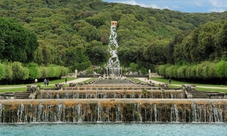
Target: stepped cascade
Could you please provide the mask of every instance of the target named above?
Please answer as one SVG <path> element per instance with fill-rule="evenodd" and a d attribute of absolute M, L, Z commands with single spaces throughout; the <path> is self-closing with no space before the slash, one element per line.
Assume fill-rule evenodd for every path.
<path fill-rule="evenodd" d="M 18 99 L 0 100 L 0 123 L 17 123 L 44 122 L 87 123 L 99 123 L 132 122 L 146 123 L 167 122 L 181 122 L 185 123 L 190 122 L 227 122 L 227 99 L 188 99 L 187 95 L 188 93 L 186 88 L 184 87 L 176 89 L 171 89 L 161 85 L 155 86 L 154 84 L 144 83 L 138 83 L 127 78 L 123 79 L 95 79 L 92 81 L 85 83 L 77 84 L 74 86 L 63 86 L 60 88 L 45 90 L 40 90 L 36 92 L 36 99 Z"/>

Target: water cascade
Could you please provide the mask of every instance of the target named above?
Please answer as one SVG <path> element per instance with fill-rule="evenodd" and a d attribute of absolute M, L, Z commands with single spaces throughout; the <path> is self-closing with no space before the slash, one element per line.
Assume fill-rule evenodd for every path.
<path fill-rule="evenodd" d="M 227 100 L 218 100 L 214 99 L 210 100 L 201 100 L 197 99 L 193 100 L 181 99 L 134 99 L 131 100 L 127 99 L 89 99 L 91 100 L 80 99 L 74 100 L 76 99 L 67 100 L 69 99 L 41 100 L 39 99 L 33 100 L 26 99 L 28 100 L 1 100 L 0 111 L 0 120 L 2 124 L 7 122 L 14 123 L 19 122 L 23 123 L 32 122 L 72 122 L 76 123 L 87 122 L 126 122 L 130 121 L 137 122 L 226 122 L 227 114 L 226 116 L 227 110 Z"/>
<path fill-rule="evenodd" d="M 49 90 L 37 90 L 35 99 L 0 99 L 0 123 L 26 123 L 35 122 L 33 123 L 41 122 L 88 123 L 112 123 L 131 122 L 140 123 L 144 122 L 148 123 L 165 122 L 181 122 L 185 123 L 190 122 L 227 122 L 227 99 L 188 99 L 189 92 L 186 91 L 184 87 L 176 89 L 164 88 L 161 86 L 154 86 L 147 84 L 140 84 L 132 82 L 128 79 L 122 80 L 121 79 L 117 80 L 102 79 L 102 80 L 86 84 L 77 85 L 73 87 L 67 86 L 57 90 L 53 89 Z"/>
<path fill-rule="evenodd" d="M 112 78 L 116 76 L 118 76 L 122 75 L 122 70 L 120 66 L 120 62 L 117 54 L 117 50 L 119 46 L 118 45 L 116 37 L 117 38 L 116 26 L 117 28 L 117 21 L 111 21 L 110 36 L 109 38 L 108 51 L 110 53 L 110 57 L 106 66 L 105 71 L 106 75 L 108 75 Z"/>
<path fill-rule="evenodd" d="M 52 90 L 44 90 L 37 94 L 37 98 L 40 99 L 84 99 L 97 99 L 116 98 L 129 98 L 133 99 L 138 98 L 157 99 L 162 98 L 177 99 L 181 99 L 185 98 L 185 95 L 183 90 L 164 90 L 166 91 L 160 90 L 146 90 L 146 92 L 145 92 L 142 90 L 125 90 L 121 89 L 119 90 L 58 90 L 60 91 Z"/>

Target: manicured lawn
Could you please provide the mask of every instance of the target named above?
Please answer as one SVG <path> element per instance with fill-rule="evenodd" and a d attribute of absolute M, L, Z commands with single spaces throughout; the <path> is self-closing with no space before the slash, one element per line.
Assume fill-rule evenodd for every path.
<path fill-rule="evenodd" d="M 217 92 L 227 92 L 227 85 L 221 85 L 203 84 L 193 84 L 194 85 L 196 85 L 196 90 L 202 91 Z M 30 85 L 34 85 L 34 83 L 30 83 L 32 84 L 28 84 L 12 85 L 0 85 L 0 92 L 22 92 L 27 90 L 27 86 Z M 64 78 L 61 79 L 54 80 L 49 82 L 51 83 L 47 86 L 44 86 L 43 82 L 41 81 L 37 83 L 37 85 L 44 89 L 47 88 L 54 88 L 55 86 L 55 84 L 62 83 L 66 82 Z M 171 88 L 181 88 L 183 84 L 192 84 L 192 83 L 178 81 L 172 80 L 171 85 L 168 86 Z M 160 81 L 158 82 L 168 83 L 168 79 L 166 79 L 159 77 L 152 77 L 151 80 Z M 141 80 L 134 78 L 130 78 L 133 80 L 140 82 L 142 82 Z M 67 78 L 67 81 L 75 80 L 75 78 Z M 89 79 L 92 80 L 93 80 L 93 78 Z M 85 81 L 88 82 L 89 80 Z"/>
<path fill-rule="evenodd" d="M 172 81 L 171 84 L 192 84 L 198 86 L 196 85 L 201 86 L 211 86 L 214 87 L 212 86 L 221 87 L 227 87 L 226 85 L 220 85 L 206 84 L 197 84 L 186 82 L 178 81 L 174 80 L 170 80 Z M 161 82 L 168 83 L 168 79 L 167 79 L 160 77 L 152 77 L 151 80 L 153 80 Z"/>
<path fill-rule="evenodd" d="M 227 92 L 227 85 L 221 85 L 205 84 L 197 84 L 186 82 L 184 82 L 173 80 L 171 81 L 171 85 L 168 86 L 171 88 L 178 88 L 182 86 L 183 84 L 196 85 L 196 90 L 202 91 L 217 92 Z M 160 77 L 152 77 L 151 80 L 160 81 L 158 82 L 168 83 L 168 79 L 167 79 Z"/>
<path fill-rule="evenodd" d="M 30 83 L 32 84 L 21 84 L 17 85 L 19 84 L 15 85 L 0 85 L 0 92 L 22 92 L 27 90 L 27 86 L 32 85 L 34 85 L 34 83 Z M 59 79 L 51 81 L 50 82 L 48 86 L 44 86 L 44 83 L 41 81 L 40 81 L 36 84 L 42 88 L 54 88 L 55 86 L 55 84 L 61 83 L 65 82 L 65 79 L 63 78 L 61 79 Z M 75 78 L 67 78 L 67 81 L 75 80 Z"/>
<path fill-rule="evenodd" d="M 27 90 L 27 88 L 25 87 L 20 87 L 16 88 L 0 88 L 0 93 L 5 92 L 23 92 Z"/>

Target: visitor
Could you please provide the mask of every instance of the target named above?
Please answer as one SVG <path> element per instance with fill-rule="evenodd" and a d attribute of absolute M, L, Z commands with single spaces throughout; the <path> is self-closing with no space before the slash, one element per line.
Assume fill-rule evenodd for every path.
<path fill-rule="evenodd" d="M 37 77 L 34 81 L 35 85 L 36 85 L 38 81 Z"/>
<path fill-rule="evenodd" d="M 168 82 L 169 80 L 169 84 L 171 84 L 171 78 L 169 78 Z"/>
<path fill-rule="evenodd" d="M 67 78 L 65 78 L 65 83 L 67 83 Z"/>
<path fill-rule="evenodd" d="M 46 82 L 47 86 L 49 85 L 49 80 L 48 78 Z"/>
<path fill-rule="evenodd" d="M 44 82 L 45 87 L 47 85 L 47 81 L 45 77 Z"/>
<path fill-rule="evenodd" d="M 152 84 L 152 82 L 153 81 L 149 80 L 149 83 Z"/>

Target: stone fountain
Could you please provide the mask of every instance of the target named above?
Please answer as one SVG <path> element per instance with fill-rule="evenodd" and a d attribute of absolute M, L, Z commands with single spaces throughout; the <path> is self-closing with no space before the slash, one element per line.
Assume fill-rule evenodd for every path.
<path fill-rule="evenodd" d="M 35 97 L 29 97 L 33 99 L 8 99 L 0 100 L 0 123 L 28 123 L 33 122 L 37 123 L 42 122 L 46 122 L 85 123 L 98 123 L 103 122 L 107 123 L 124 122 L 154 123 L 159 122 L 181 122 L 185 123 L 190 122 L 227 122 L 227 99 L 216 99 L 220 97 L 226 98 L 226 94 L 217 95 L 215 94 L 211 94 L 205 99 L 193 99 L 193 93 L 197 90 L 187 85 L 181 87 L 183 88 L 174 89 L 168 88 L 168 85 L 157 85 L 145 83 L 138 83 L 127 78 L 122 77 L 122 71 L 117 53 L 118 46 L 116 29 L 117 25 L 117 21 L 111 21 L 110 33 L 108 49 L 110 56 L 105 68 L 105 74 L 110 78 L 98 78 L 88 83 L 75 84 L 71 82 L 68 87 L 61 84 L 56 85 L 56 87 L 49 90 L 34 90 L 28 87 L 31 92 L 36 92 Z"/>
<path fill-rule="evenodd" d="M 18 99 L 0 100 L 0 123 L 28 123 L 33 122 L 37 123 L 42 122 L 88 123 L 95 123 L 136 122 L 142 123 L 143 122 L 149 123 L 164 122 L 180 122 L 184 123 L 191 122 L 227 122 L 227 99 L 188 99 L 186 96 L 187 93 L 185 87 L 178 89 L 162 88 L 162 86 L 151 86 L 147 84 L 138 84 L 128 79 L 120 80 L 96 79 L 89 84 L 82 84 L 71 87 L 67 85 L 60 90 L 49 89 L 51 90 L 41 90 L 37 92 L 36 99 Z"/>
<path fill-rule="evenodd" d="M 110 53 L 110 57 L 107 64 L 106 65 L 105 70 L 105 74 L 111 77 L 112 78 L 116 77 L 117 76 L 121 76 L 122 74 L 122 70 L 120 66 L 120 62 L 117 54 L 117 50 L 119 46 L 118 45 L 117 38 L 117 34 L 116 30 L 117 26 L 117 21 L 111 21 L 110 35 L 109 37 L 108 52 Z"/>

